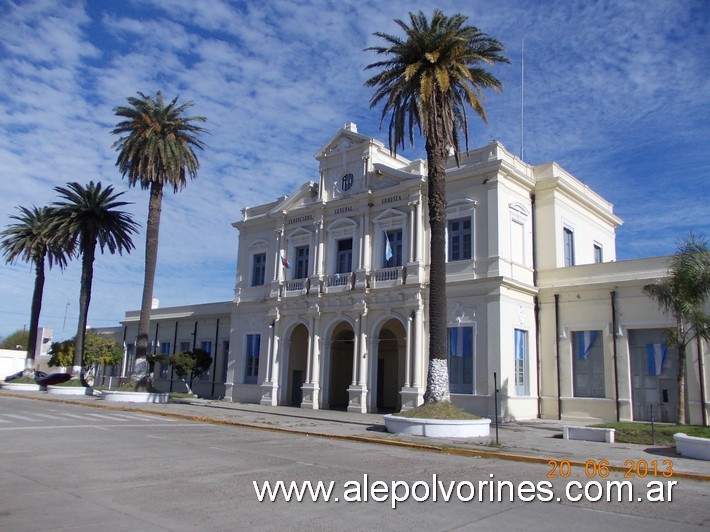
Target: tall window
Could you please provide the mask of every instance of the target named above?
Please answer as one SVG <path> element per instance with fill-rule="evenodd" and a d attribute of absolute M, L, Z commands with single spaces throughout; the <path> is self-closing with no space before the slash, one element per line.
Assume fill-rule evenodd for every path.
<path fill-rule="evenodd" d="M 521 396 L 528 395 L 527 363 L 528 337 L 528 332 L 524 330 L 515 329 L 514 334 L 514 340 L 515 344 L 514 349 L 514 361 L 515 383 L 516 395 Z"/>
<path fill-rule="evenodd" d="M 474 363 L 474 358 L 473 327 L 467 326 L 462 327 L 453 327 L 448 329 L 448 354 L 449 376 L 449 385 L 451 393 L 473 393 Z"/>
<path fill-rule="evenodd" d="M 180 342 L 180 351 L 178 352 L 187 352 L 191 351 L 191 343 L 188 341 L 184 341 Z"/>
<path fill-rule="evenodd" d="M 353 242 L 352 238 L 337 240 L 336 273 L 348 273 L 352 272 L 352 254 Z"/>
<path fill-rule="evenodd" d="M 212 352 L 212 342 L 210 341 L 202 341 L 201 344 L 201 349 L 209 354 L 214 358 L 214 354 Z M 201 374 L 199 378 L 199 380 L 208 380 L 211 369 L 206 372 Z"/>
<path fill-rule="evenodd" d="M 594 246 L 594 262 L 597 263 L 602 263 L 603 261 L 603 253 L 601 244 L 595 243 Z"/>
<path fill-rule="evenodd" d="M 246 337 L 246 347 L 245 351 L 246 357 L 245 372 L 245 376 L 244 380 L 245 384 L 257 384 L 259 365 L 260 341 L 260 334 L 248 334 Z"/>
<path fill-rule="evenodd" d="M 461 218 L 448 221 L 448 261 L 468 260 L 472 258 L 472 242 L 471 219 L 469 216 L 468 218 Z"/>
<path fill-rule="evenodd" d="M 569 228 L 565 227 L 563 230 L 564 259 L 564 266 L 574 266 L 575 262 L 574 253 L 575 255 L 574 246 L 574 232 Z"/>
<path fill-rule="evenodd" d="M 227 379 L 227 375 L 229 356 L 229 341 L 224 339 L 222 348 L 223 354 L 222 362 L 221 377 L 221 381 L 226 383 Z"/>
<path fill-rule="evenodd" d="M 295 248 L 295 266 L 294 279 L 306 279 L 309 275 L 309 246 L 300 246 Z"/>
<path fill-rule="evenodd" d="M 572 335 L 573 377 L 573 391 L 575 397 L 605 397 L 604 360 L 601 331 L 574 331 Z"/>
<path fill-rule="evenodd" d="M 160 363 L 159 374 L 159 378 L 164 379 L 168 377 L 168 373 L 169 365 L 166 361 Z M 162 342 L 160 348 L 161 346 L 161 355 L 166 356 L 170 356 L 171 352 L 170 348 L 171 346 L 170 342 Z"/>
<path fill-rule="evenodd" d="M 134 369 L 135 361 L 135 344 L 131 343 L 126 345 L 126 374 L 123 376 L 128 376 L 132 374 Z"/>
<path fill-rule="evenodd" d="M 511 224 L 511 262 L 523 265 L 526 265 L 525 256 L 524 224 L 512 219 Z"/>
<path fill-rule="evenodd" d="M 384 231 L 385 237 L 383 245 L 383 267 L 387 268 L 400 266 L 403 264 L 402 259 L 402 230 L 395 230 L 391 231 Z"/>
<path fill-rule="evenodd" d="M 264 285 L 265 281 L 266 259 L 266 253 L 254 254 L 253 258 L 252 281 L 251 286 L 260 286 Z"/>

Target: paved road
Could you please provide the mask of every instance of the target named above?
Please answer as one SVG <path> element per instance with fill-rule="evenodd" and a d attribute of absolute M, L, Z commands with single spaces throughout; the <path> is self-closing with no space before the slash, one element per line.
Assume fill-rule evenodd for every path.
<path fill-rule="evenodd" d="M 547 479 L 551 469 L 545 465 L 429 453 L 402 448 L 308 437 L 232 426 L 215 425 L 132 412 L 117 412 L 67 404 L 0 397 L 0 531 L 66 530 L 272 530 L 276 529 L 341 530 L 492 530 L 504 528 L 508 530 L 706 530 L 710 525 L 709 484 L 681 478 L 671 488 L 672 502 L 638 502 L 646 497 L 648 479 L 633 479 L 633 502 L 573 502 L 566 500 L 565 487 L 571 480 L 581 484 L 570 492 L 577 497 L 590 480 L 604 484 L 603 478 L 586 479 L 583 471 L 572 471 L 569 479 Z M 330 502 L 323 501 L 285 502 L 281 493 L 276 502 L 258 502 L 253 482 L 261 489 L 266 480 L 334 482 Z M 432 488 L 434 473 L 441 484 L 436 501 L 417 502 L 411 499 L 392 508 L 393 497 L 383 498 L 382 490 L 401 480 L 421 498 Z M 516 492 L 514 503 L 508 501 L 507 485 L 502 485 L 507 502 L 489 502 L 489 488 L 492 481 L 509 481 Z M 519 500 L 536 494 L 548 499 L 545 490 L 517 492 L 526 480 L 534 484 L 551 481 L 549 502 Z M 441 501 L 453 481 L 452 502 Z M 456 496 L 469 497 L 474 487 L 474 500 L 461 503 Z M 365 495 L 368 502 L 345 502 Z M 355 491 L 355 481 L 371 489 Z M 405 484 L 397 484 L 397 494 L 404 495 Z M 665 488 L 670 479 L 658 477 Z"/>

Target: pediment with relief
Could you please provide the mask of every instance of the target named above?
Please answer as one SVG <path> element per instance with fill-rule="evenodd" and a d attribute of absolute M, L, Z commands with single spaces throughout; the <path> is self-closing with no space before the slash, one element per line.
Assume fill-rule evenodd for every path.
<path fill-rule="evenodd" d="M 422 176 L 419 174 L 402 171 L 392 168 L 380 163 L 373 163 L 373 174 L 371 180 L 371 187 L 373 191 L 379 190 L 398 185 L 404 181 L 421 180 Z"/>

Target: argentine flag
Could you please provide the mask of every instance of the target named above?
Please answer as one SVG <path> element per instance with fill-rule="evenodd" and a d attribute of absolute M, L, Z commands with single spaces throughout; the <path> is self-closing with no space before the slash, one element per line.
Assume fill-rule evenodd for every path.
<path fill-rule="evenodd" d="M 667 349 L 666 344 L 647 344 L 646 347 L 647 352 L 648 372 L 649 376 L 660 376 L 663 370 L 663 364 L 665 360 Z"/>
<path fill-rule="evenodd" d="M 388 261 L 393 257 L 393 254 L 389 238 L 387 232 L 385 232 L 386 243 L 385 252 L 385 260 Z"/>
<path fill-rule="evenodd" d="M 598 331 L 594 330 L 595 331 L 579 331 L 575 333 L 577 345 L 577 352 L 579 360 L 587 360 L 590 353 L 592 347 L 598 335 Z"/>

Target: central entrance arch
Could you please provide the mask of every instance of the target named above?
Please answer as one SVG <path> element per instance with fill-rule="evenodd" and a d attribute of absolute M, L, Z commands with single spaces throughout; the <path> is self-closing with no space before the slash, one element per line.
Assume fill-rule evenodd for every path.
<path fill-rule="evenodd" d="M 347 409 L 349 401 L 348 389 L 352 383 L 353 377 L 353 367 L 354 333 L 352 327 L 345 322 L 338 325 L 333 332 L 330 347 L 328 389 L 328 407 L 331 409 Z"/>
<path fill-rule="evenodd" d="M 397 411 L 401 409 L 402 402 L 400 392 L 404 386 L 405 382 L 406 347 L 405 330 L 401 322 L 396 319 L 391 319 L 384 323 L 379 333 L 377 341 L 377 353 L 375 373 L 376 384 L 375 389 L 375 405 L 378 411 Z"/>
<path fill-rule="evenodd" d="M 287 373 L 285 381 L 286 391 L 286 404 L 296 407 L 300 407 L 303 398 L 302 387 L 306 380 L 309 333 L 305 325 L 299 324 L 293 330 L 290 336 L 288 355 Z"/>

